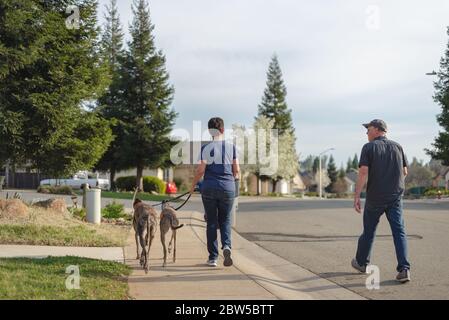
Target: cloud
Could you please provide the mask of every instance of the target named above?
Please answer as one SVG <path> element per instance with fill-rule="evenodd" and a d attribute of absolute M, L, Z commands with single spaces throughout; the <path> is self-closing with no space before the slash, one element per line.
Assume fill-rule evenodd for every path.
<path fill-rule="evenodd" d="M 278 54 L 288 92 L 287 101 L 292 110 L 298 140 L 297 149 L 304 155 L 320 152 L 330 146 L 336 147 L 337 164 L 358 152 L 366 137 L 358 124 L 381 117 L 398 129 L 393 135 L 411 155 L 428 160 L 423 149 L 428 148 L 439 130 L 435 118 L 440 109 L 433 101 L 432 77 L 425 76 L 426 72 L 438 69 L 438 64 L 448 41 L 446 31 L 449 2 L 445 0 L 434 0 L 431 5 L 421 1 L 353 0 L 321 1 L 291 0 L 193 0 L 151 0 L 150 5 L 157 46 L 166 54 L 170 80 L 176 87 L 174 107 L 180 114 L 176 127 L 191 128 L 193 119 L 205 121 L 213 115 L 220 115 L 229 123 L 252 124 L 265 86 L 267 66 L 273 53 Z M 371 5 L 379 8 L 379 28 L 374 30 L 367 28 L 367 19 L 372 18 L 367 10 Z M 131 18 L 130 1 L 119 1 L 121 18 L 126 30 Z M 100 0 L 101 6 L 109 1 Z"/>

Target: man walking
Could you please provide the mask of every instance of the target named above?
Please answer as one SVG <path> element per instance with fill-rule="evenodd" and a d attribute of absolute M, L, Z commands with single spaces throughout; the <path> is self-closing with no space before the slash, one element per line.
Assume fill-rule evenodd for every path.
<path fill-rule="evenodd" d="M 363 217 L 364 230 L 358 241 L 358 246 L 356 256 L 352 261 L 352 267 L 364 274 L 368 265 L 377 227 L 381 216 L 385 213 L 392 231 L 398 264 L 397 268 L 398 274 L 396 279 L 404 283 L 410 281 L 410 264 L 407 259 L 407 238 L 404 225 L 402 198 L 404 190 L 404 180 L 407 173 L 407 161 L 401 145 L 386 138 L 387 126 L 383 120 L 376 119 L 367 124 L 362 124 L 367 130 L 369 143 L 365 144 L 362 150 L 359 165 L 359 172 L 354 201 L 354 209 L 361 214 L 361 207 L 360 194 L 368 177 L 366 199 Z"/>

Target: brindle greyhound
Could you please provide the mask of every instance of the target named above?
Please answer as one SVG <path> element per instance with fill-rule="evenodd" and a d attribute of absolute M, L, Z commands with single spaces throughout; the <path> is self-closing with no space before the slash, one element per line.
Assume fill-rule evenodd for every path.
<path fill-rule="evenodd" d="M 162 207 L 162 211 L 160 215 L 160 226 L 161 240 L 163 248 L 164 258 L 163 267 L 167 266 L 166 265 L 167 254 L 167 250 L 165 242 L 165 237 L 169 230 L 172 229 L 172 236 L 169 244 L 168 251 L 170 255 L 172 248 L 172 243 L 174 244 L 173 249 L 173 262 L 176 262 L 176 234 L 177 230 L 183 227 L 183 224 L 180 225 L 176 213 L 175 209 L 169 206 L 168 203 L 164 203 Z"/>
<path fill-rule="evenodd" d="M 142 251 L 140 255 L 140 264 L 144 269 L 146 273 L 148 273 L 149 267 L 149 254 L 152 242 L 156 232 L 157 228 L 157 214 L 154 208 L 148 205 L 146 205 L 139 199 L 135 198 L 137 192 L 137 188 L 135 191 L 133 205 L 134 211 L 133 222 L 133 226 L 136 234 L 135 236 L 136 240 L 137 254 L 137 259 L 139 259 L 139 241 L 142 248 Z"/>

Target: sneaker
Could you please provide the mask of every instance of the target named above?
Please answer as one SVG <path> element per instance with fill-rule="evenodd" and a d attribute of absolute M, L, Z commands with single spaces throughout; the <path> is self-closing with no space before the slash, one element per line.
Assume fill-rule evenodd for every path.
<path fill-rule="evenodd" d="M 351 263 L 351 266 L 358 271 L 362 273 L 366 273 L 366 266 L 362 266 L 358 264 L 357 260 L 354 258 Z"/>
<path fill-rule="evenodd" d="M 404 269 L 400 272 L 399 272 L 396 278 L 396 280 L 402 283 L 405 283 L 410 281 L 411 279 L 410 270 L 406 269 Z"/>
<path fill-rule="evenodd" d="M 229 267 L 233 265 L 233 262 L 231 256 L 231 249 L 227 247 L 223 250 L 224 260 L 224 265 L 225 267 Z"/>
<path fill-rule="evenodd" d="M 213 267 L 217 267 L 218 263 L 217 265 L 217 260 L 208 260 L 207 263 L 208 266 Z"/>

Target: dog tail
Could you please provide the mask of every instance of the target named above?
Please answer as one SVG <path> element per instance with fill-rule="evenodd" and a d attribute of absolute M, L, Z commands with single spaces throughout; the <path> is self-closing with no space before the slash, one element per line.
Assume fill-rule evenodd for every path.
<path fill-rule="evenodd" d="M 185 225 L 183 224 L 179 225 L 179 223 L 178 219 L 172 216 L 171 217 L 171 228 L 174 230 L 176 230 L 181 228 Z"/>

